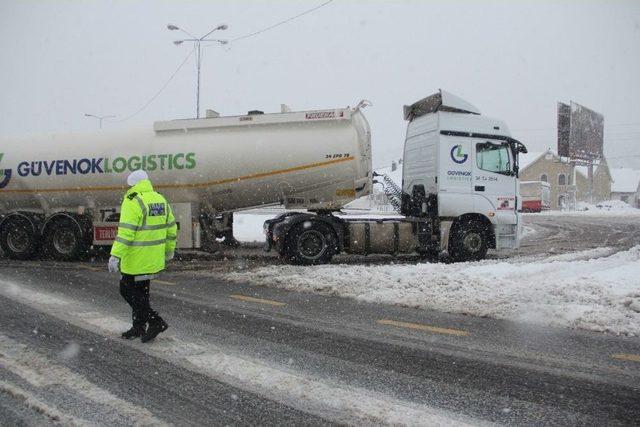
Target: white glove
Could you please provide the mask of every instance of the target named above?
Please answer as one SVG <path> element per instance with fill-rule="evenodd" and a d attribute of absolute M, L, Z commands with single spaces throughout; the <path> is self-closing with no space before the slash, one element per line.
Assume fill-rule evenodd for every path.
<path fill-rule="evenodd" d="M 166 252 L 165 255 L 165 261 L 169 261 L 173 259 L 174 257 L 174 252 Z"/>
<path fill-rule="evenodd" d="M 112 256 L 111 256 L 108 262 L 108 271 L 112 273 L 118 273 L 119 271 L 119 258 Z"/>

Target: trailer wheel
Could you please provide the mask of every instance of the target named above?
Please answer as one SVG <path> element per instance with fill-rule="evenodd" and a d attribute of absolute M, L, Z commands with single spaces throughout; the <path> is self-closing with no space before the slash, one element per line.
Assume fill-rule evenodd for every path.
<path fill-rule="evenodd" d="M 288 262 L 299 265 L 313 265 L 329 263 L 331 259 L 336 252 L 336 236 L 333 230 L 327 225 L 318 221 L 308 220 L 295 225 L 286 235 L 284 255 Z"/>
<path fill-rule="evenodd" d="M 476 221 L 471 221 L 455 225 L 451 232 L 450 240 L 448 248 L 449 254 L 453 260 L 460 262 L 465 261 L 475 261 L 485 258 L 488 248 L 488 240 L 487 233 L 484 226 L 480 223 Z"/>
<path fill-rule="evenodd" d="M 47 227 L 44 233 L 44 248 L 47 254 L 52 258 L 59 261 L 71 261 L 80 259 L 86 252 L 88 248 L 82 237 L 82 231 L 77 223 L 70 219 L 66 218 L 57 219 Z"/>
<path fill-rule="evenodd" d="M 7 219 L 2 225 L 0 229 L 0 246 L 7 256 L 13 259 L 24 260 L 31 259 L 36 253 L 38 245 L 38 237 L 33 226 L 27 218 L 19 216 L 15 216 Z"/>

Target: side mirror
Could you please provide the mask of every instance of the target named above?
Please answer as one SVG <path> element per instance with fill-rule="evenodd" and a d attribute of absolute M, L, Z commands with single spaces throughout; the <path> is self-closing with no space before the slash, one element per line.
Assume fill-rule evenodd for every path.
<path fill-rule="evenodd" d="M 517 149 L 518 153 L 520 153 L 524 154 L 528 153 L 528 151 L 525 145 L 519 142 L 517 144 Z"/>

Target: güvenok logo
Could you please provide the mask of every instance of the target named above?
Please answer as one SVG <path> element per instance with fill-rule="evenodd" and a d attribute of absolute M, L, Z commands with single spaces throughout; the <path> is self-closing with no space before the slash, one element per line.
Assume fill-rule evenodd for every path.
<path fill-rule="evenodd" d="M 8 185 L 12 175 L 12 170 L 10 169 L 0 169 L 0 189 L 4 188 Z M 5 153 L 0 153 L 0 164 L 1 164 L 4 154 Z"/>

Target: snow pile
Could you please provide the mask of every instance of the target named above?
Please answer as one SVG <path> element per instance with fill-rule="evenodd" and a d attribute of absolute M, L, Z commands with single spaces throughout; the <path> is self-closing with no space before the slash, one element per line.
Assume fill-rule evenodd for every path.
<path fill-rule="evenodd" d="M 599 249 L 551 257 L 540 260 L 486 261 L 475 263 L 366 266 L 342 265 L 328 265 L 308 267 L 290 266 L 270 266 L 247 272 L 228 273 L 226 279 L 238 282 L 250 282 L 294 290 L 349 297 L 369 302 L 382 303 L 505 319 L 529 323 L 561 326 L 640 336 L 640 245 L 627 251 L 611 254 L 611 250 Z"/>
<path fill-rule="evenodd" d="M 525 238 L 529 238 L 533 236 L 537 232 L 536 229 L 530 226 L 526 225 L 524 225 L 522 231 L 522 237 Z"/>
<path fill-rule="evenodd" d="M 600 202 L 594 205 L 584 202 L 580 202 L 576 203 L 576 211 L 548 211 L 532 214 L 530 215 L 542 216 L 546 215 L 547 216 L 565 215 L 572 216 L 640 216 L 640 209 L 635 208 L 624 202 L 619 200 L 612 200 L 608 201 Z"/>
<path fill-rule="evenodd" d="M 639 210 L 631 206 L 627 203 L 623 201 L 619 200 L 612 200 L 608 201 L 601 202 L 596 204 L 596 209 L 608 211 L 633 211 L 635 212 Z"/>
<path fill-rule="evenodd" d="M 609 200 L 611 201 L 606 201 L 595 204 L 590 204 L 586 202 L 578 202 L 576 208 L 577 211 L 597 211 L 632 212 L 638 211 L 638 209 L 632 207 L 624 201 L 618 200 Z"/>

